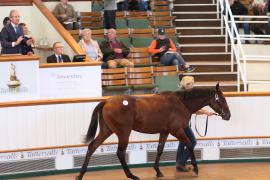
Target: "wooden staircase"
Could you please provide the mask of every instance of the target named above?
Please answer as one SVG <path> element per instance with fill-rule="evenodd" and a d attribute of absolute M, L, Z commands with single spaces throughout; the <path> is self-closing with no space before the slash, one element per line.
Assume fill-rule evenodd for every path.
<path fill-rule="evenodd" d="M 217 12 L 216 4 L 211 0 L 174 0 L 174 9 L 173 14 L 175 17 L 175 26 L 179 35 L 178 41 L 180 45 L 182 54 L 187 63 L 196 67 L 195 71 L 191 73 L 186 73 L 183 75 L 192 75 L 195 79 L 195 86 L 209 87 L 214 86 L 219 81 L 223 91 L 237 91 L 237 79 L 236 64 L 233 65 L 233 71 L 231 71 L 231 62 L 230 47 L 226 47 L 225 42 L 225 36 L 222 34 L 221 21 L 220 17 Z"/>

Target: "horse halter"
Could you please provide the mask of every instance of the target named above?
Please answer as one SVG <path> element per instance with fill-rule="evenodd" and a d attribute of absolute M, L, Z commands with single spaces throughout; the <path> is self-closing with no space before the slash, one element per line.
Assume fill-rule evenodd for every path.
<path fill-rule="evenodd" d="M 195 129 L 197 133 L 200 137 L 205 137 L 207 133 L 208 129 L 208 121 L 209 117 L 207 114 L 206 121 L 205 130 L 204 135 L 200 134 L 198 129 L 197 126 L 196 121 L 197 117 L 197 113 L 195 116 Z M 215 94 L 215 101 L 216 101 L 218 105 L 221 110 L 221 113 L 214 113 L 214 115 L 221 116 L 225 115 L 224 111 L 223 110 L 223 109 L 219 103 L 219 96 L 216 92 Z M 191 127 L 191 120 L 189 126 Z"/>
<path fill-rule="evenodd" d="M 221 113 L 214 114 L 220 116 L 226 115 L 225 114 L 223 110 L 223 107 L 220 105 L 219 100 L 219 96 L 216 92 L 215 95 L 215 100 L 217 103 L 219 107 L 220 110 L 221 108 Z"/>

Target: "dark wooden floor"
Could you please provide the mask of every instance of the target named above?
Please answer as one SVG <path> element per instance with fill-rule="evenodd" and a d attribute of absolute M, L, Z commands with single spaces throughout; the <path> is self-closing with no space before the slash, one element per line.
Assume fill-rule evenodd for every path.
<path fill-rule="evenodd" d="M 199 176 L 197 177 L 191 173 L 175 173 L 175 167 L 170 166 L 168 167 L 161 167 L 162 172 L 164 173 L 165 177 L 159 179 L 166 180 L 180 179 L 183 180 L 189 180 L 193 179 L 198 180 L 270 180 L 270 163 L 226 163 L 222 164 L 199 164 Z M 122 180 L 127 179 L 125 176 L 123 171 L 119 169 L 120 170 L 110 170 L 104 171 L 88 172 L 85 176 L 84 180 Z M 151 168 L 135 168 L 131 169 L 134 174 L 138 176 L 143 180 L 156 180 L 154 170 Z M 76 175 L 77 174 L 67 174 L 65 175 L 44 176 L 42 177 L 29 178 L 19 179 L 22 180 L 74 180 Z"/>

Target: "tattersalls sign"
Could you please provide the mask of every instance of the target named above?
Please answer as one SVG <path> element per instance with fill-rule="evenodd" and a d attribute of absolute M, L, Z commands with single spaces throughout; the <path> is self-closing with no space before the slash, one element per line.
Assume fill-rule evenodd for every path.
<path fill-rule="evenodd" d="M 9 61 L 1 62 L 0 60 L 0 101 L 10 101 L 31 100 L 38 99 L 39 97 L 39 84 L 38 86 L 39 78 L 38 80 L 39 74 L 39 65 L 38 60 L 36 61 Z"/>

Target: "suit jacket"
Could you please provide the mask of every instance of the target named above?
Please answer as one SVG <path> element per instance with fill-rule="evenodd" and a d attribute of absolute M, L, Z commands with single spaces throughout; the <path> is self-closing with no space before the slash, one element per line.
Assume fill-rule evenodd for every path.
<path fill-rule="evenodd" d="M 101 43 L 100 48 L 103 54 L 103 61 L 106 62 L 110 60 L 116 59 L 114 49 L 112 48 L 108 39 L 107 39 Z M 130 49 L 127 47 L 126 47 L 124 43 L 118 40 L 117 41 L 120 45 L 121 50 L 122 48 L 122 52 L 123 58 L 126 58 L 128 56 Z"/>
<path fill-rule="evenodd" d="M 56 58 L 55 54 L 52 55 L 47 57 L 47 63 L 57 63 L 58 61 L 57 60 L 57 56 Z M 71 61 L 68 55 L 63 54 L 61 55 L 62 57 L 63 62 L 71 62 Z"/>
<path fill-rule="evenodd" d="M 76 13 L 72 5 L 71 4 L 67 4 L 65 9 L 63 5 L 61 4 L 63 3 L 58 3 L 60 4 L 57 4 L 53 11 L 54 16 L 59 20 L 57 21 L 63 22 L 68 20 L 69 19 L 73 19 L 75 22 L 76 18 Z M 63 17 L 59 16 L 63 14 L 65 14 L 68 16 L 65 18 L 61 18 Z"/>
<path fill-rule="evenodd" d="M 12 47 L 12 42 L 16 42 L 19 36 L 23 36 L 23 31 L 21 26 L 18 26 L 18 29 L 17 34 L 15 31 L 12 25 L 13 24 L 10 24 L 4 27 L 3 28 L 1 32 L 1 45 L 2 47 L 1 54 L 21 54 L 22 52 L 22 45 L 26 45 L 26 41 L 25 39 L 18 45 L 14 47 Z"/>

